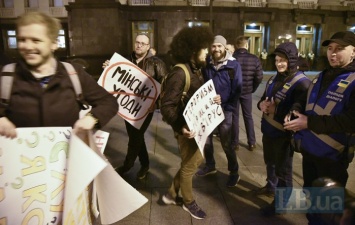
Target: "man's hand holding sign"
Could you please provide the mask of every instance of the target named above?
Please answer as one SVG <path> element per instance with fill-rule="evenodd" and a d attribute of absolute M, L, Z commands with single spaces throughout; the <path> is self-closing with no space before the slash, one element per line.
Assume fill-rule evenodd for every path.
<path fill-rule="evenodd" d="M 106 66 L 98 81 L 98 83 L 114 96 L 116 98 L 119 105 L 119 109 L 118 114 L 128 122 L 138 129 L 140 128 L 145 118 L 154 106 L 156 100 L 160 93 L 160 84 L 137 66 L 120 55 L 115 53 L 110 60 L 108 65 L 106 61 Z"/>
<path fill-rule="evenodd" d="M 206 140 L 209 134 L 224 120 L 224 116 L 223 111 L 220 105 L 221 101 L 220 95 L 216 94 L 215 88 L 212 80 L 209 80 L 191 97 L 185 109 L 183 114 L 186 121 L 190 129 L 183 129 L 184 136 L 192 138 L 193 136 L 196 141 L 203 156 L 205 155 L 203 151 Z"/>

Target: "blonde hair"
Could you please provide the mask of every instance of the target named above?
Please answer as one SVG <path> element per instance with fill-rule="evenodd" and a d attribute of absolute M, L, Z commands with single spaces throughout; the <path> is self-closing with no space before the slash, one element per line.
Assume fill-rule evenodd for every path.
<path fill-rule="evenodd" d="M 62 27 L 60 22 L 59 20 L 41 12 L 27 12 L 18 17 L 16 22 L 17 28 L 17 29 L 22 26 L 25 26 L 35 24 L 39 24 L 44 25 L 47 29 L 47 33 L 49 37 L 51 40 L 56 42 L 58 37 L 59 31 Z"/>
<path fill-rule="evenodd" d="M 237 48 L 241 48 L 245 47 L 248 42 L 249 38 L 250 37 L 244 36 L 240 36 L 236 38 L 235 43 L 235 47 Z"/>

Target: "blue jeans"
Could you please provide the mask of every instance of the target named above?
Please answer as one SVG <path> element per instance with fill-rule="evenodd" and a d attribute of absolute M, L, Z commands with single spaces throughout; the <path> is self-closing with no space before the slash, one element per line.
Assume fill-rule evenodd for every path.
<path fill-rule="evenodd" d="M 233 116 L 233 135 L 232 140 L 233 146 L 235 146 L 239 144 L 239 116 L 240 106 L 242 110 L 242 111 L 245 128 L 247 136 L 248 145 L 255 145 L 256 143 L 256 139 L 255 135 L 254 124 L 252 114 L 252 93 L 248 94 L 245 94 L 240 96 L 238 105 L 237 106 L 234 111 Z"/>
<path fill-rule="evenodd" d="M 235 150 L 232 147 L 232 119 L 233 113 L 229 111 L 224 111 L 224 113 L 225 119 L 219 124 L 217 128 L 219 132 L 221 145 L 226 155 L 228 163 L 228 169 L 230 172 L 230 174 L 238 174 L 239 165 L 238 164 Z M 210 168 L 215 168 L 214 150 L 213 143 L 213 134 L 212 134 L 208 136 L 204 149 L 205 156 L 206 160 L 206 166 Z"/>

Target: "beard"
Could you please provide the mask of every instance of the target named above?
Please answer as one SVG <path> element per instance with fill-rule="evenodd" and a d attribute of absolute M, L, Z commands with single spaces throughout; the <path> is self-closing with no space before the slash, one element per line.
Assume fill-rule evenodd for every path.
<path fill-rule="evenodd" d="M 195 63 L 196 68 L 200 69 L 201 68 L 206 66 L 207 65 L 206 60 L 203 60 L 203 61 L 199 59 L 199 57 L 196 53 L 193 57 L 193 60 Z"/>

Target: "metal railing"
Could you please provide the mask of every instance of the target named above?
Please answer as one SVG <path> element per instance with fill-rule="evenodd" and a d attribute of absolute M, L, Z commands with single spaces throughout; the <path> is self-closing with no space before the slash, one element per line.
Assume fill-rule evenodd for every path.
<path fill-rule="evenodd" d="M 155 0 L 129 0 L 128 3 L 128 4 L 133 6 L 146 5 L 153 5 L 154 1 Z"/>
<path fill-rule="evenodd" d="M 246 0 L 245 3 L 247 7 L 263 7 L 263 3 L 262 0 Z"/>
<path fill-rule="evenodd" d="M 210 3 L 209 2 L 211 1 L 207 0 L 191 0 L 189 1 L 191 6 L 209 6 Z"/>

